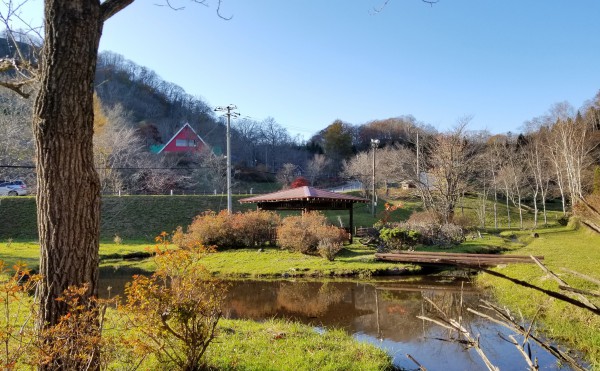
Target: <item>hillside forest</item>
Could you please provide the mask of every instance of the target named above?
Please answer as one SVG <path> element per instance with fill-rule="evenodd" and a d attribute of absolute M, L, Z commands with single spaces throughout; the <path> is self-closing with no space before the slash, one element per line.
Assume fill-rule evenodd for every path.
<path fill-rule="evenodd" d="M 262 120 L 243 118 L 232 120 L 232 153 L 234 192 L 247 193 L 252 186 L 276 189 L 288 187 L 299 177 L 304 177 L 309 184 L 320 187 L 339 185 L 351 180 L 361 181 L 366 197 L 373 188 L 385 194 L 393 187 L 404 187 L 421 199 L 425 209 L 433 211 L 445 221 L 452 220 L 456 209 L 465 195 L 474 196 L 480 200 L 478 213 L 481 225 L 485 223 L 486 213 L 493 212 L 495 225 L 500 212 L 510 212 L 509 206 L 515 206 L 520 212 L 512 217 L 513 227 L 522 226 L 522 212 L 526 208 L 533 208 L 537 224 L 546 223 L 546 209 L 549 201 L 556 202 L 565 214 L 572 205 L 581 204 L 584 212 L 598 214 L 587 195 L 600 192 L 600 91 L 581 107 L 576 108 L 565 102 L 555 103 L 544 113 L 525 122 L 521 133 L 495 133 L 469 130 L 470 117 L 458 118 L 452 129 L 442 132 L 410 115 L 405 115 L 358 124 L 335 120 L 307 140 L 292 136 L 283 124 L 270 117 Z M 225 122 L 204 99 L 186 93 L 181 87 L 161 79 L 155 72 L 111 52 L 100 53 L 95 79 L 95 162 L 104 194 L 164 194 L 173 191 L 179 193 L 224 193 L 226 188 Z M 24 179 L 31 188 L 35 188 L 34 148 L 31 124 L 33 99 L 25 99 L 3 88 L 0 95 L 0 179 Z M 187 122 L 208 145 L 201 151 L 182 153 L 156 153 Z M 487 201 L 495 200 L 491 211 Z M 506 204 L 504 211 L 498 210 L 500 204 Z M 380 141 L 373 146 L 372 139 Z"/>

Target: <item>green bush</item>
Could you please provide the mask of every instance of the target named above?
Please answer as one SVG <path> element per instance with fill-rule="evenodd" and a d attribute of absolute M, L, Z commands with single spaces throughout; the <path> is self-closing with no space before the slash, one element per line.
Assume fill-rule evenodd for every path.
<path fill-rule="evenodd" d="M 336 243 L 342 244 L 348 238 L 346 232 L 342 229 L 327 224 L 327 220 L 325 216 L 318 212 L 307 212 L 299 216 L 291 216 L 283 219 L 281 226 L 277 230 L 277 240 L 278 244 L 281 248 L 303 253 L 303 254 L 316 255 L 318 251 L 319 242 L 323 241 L 329 243 L 335 244 Z"/>
<path fill-rule="evenodd" d="M 404 250 L 402 249 L 412 250 L 419 241 L 421 237 L 421 233 L 418 231 L 413 229 L 402 227 L 396 227 L 392 228 L 383 228 L 380 232 L 380 237 L 383 241 L 388 249 L 393 250 Z"/>

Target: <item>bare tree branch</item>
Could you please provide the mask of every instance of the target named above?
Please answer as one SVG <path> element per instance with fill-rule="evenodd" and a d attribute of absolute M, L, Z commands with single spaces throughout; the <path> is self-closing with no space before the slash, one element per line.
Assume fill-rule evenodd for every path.
<path fill-rule="evenodd" d="M 0 81 L 0 86 L 4 87 L 11 90 L 20 96 L 26 99 L 30 97 L 31 95 L 32 94 L 23 90 L 23 87 L 28 85 L 34 81 L 36 80 L 34 79 L 30 80 L 32 81 L 27 81 L 16 83 L 7 82 L 3 81 Z"/>
<path fill-rule="evenodd" d="M 599 286 L 600 286 L 600 280 L 597 279 L 581 273 L 569 269 L 563 268 L 560 269 L 562 270 L 578 277 L 588 281 L 594 283 Z"/>
<path fill-rule="evenodd" d="M 179 6 L 179 7 L 172 4 L 172 0 L 163 0 L 165 4 L 161 4 L 155 3 L 156 6 L 165 6 L 175 11 L 185 10 L 185 6 Z M 216 12 L 219 17 L 225 20 L 230 20 L 234 17 L 232 16 L 228 16 L 230 17 L 224 16 L 222 15 L 221 10 L 222 0 L 217 0 L 217 7 Z M 206 0 L 190 0 L 194 3 L 208 7 L 209 7 L 208 1 Z"/>
<path fill-rule="evenodd" d="M 131 4 L 135 0 L 108 0 L 101 4 L 102 17 L 104 21 L 105 21 L 117 13 Z"/>
<path fill-rule="evenodd" d="M 387 6 L 390 1 L 391 0 L 386 0 L 378 7 L 374 7 L 373 10 L 375 13 L 379 13 Z M 422 2 L 429 4 L 432 6 L 440 1 L 441 0 L 422 0 Z"/>
<path fill-rule="evenodd" d="M 567 288 L 571 288 L 571 286 L 567 283 L 561 279 L 555 274 L 551 271 L 535 257 L 530 255 L 530 258 L 547 274 L 553 279 L 561 286 Z M 569 291 L 576 293 L 579 299 L 579 301 L 586 305 L 587 307 L 596 309 L 597 310 L 599 309 L 596 305 L 592 303 L 584 296 L 576 291 L 570 290 L 564 290 Z"/>

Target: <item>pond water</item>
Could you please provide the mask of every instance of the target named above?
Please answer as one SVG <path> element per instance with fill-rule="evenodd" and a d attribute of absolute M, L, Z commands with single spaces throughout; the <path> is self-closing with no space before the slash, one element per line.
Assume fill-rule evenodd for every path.
<path fill-rule="evenodd" d="M 513 333 L 509 330 L 466 311 L 465 306 L 479 310 L 480 300 L 486 298 L 485 294 L 477 290 L 464 278 L 395 277 L 384 279 L 370 279 L 366 282 L 360 281 L 326 281 L 287 280 L 265 281 L 249 280 L 231 281 L 227 300 L 224 306 L 224 315 L 229 318 L 260 320 L 277 317 L 290 319 L 314 326 L 317 331 L 340 327 L 360 341 L 369 342 L 387 351 L 393 358 L 395 366 L 408 369 L 418 369 L 417 365 L 407 357 L 408 353 L 428 370 L 486 370 L 485 366 L 474 349 L 469 349 L 459 342 L 447 340 L 457 339 L 456 333 L 435 324 L 416 318 L 421 315 L 433 318 L 437 317 L 437 311 L 431 302 L 453 319 L 462 318 L 461 323 L 475 337 L 479 336 L 480 345 L 491 362 L 503 370 L 518 370 L 527 369 L 526 363 L 515 346 L 502 339 Z M 112 286 L 111 294 L 121 294 L 124 283 L 130 279 L 131 274 L 117 275 L 101 274 L 101 287 Z M 538 346 L 533 345 L 531 350 L 543 370 L 561 369 L 554 357 Z M 516 336 L 518 342 L 523 338 Z M 108 295 L 105 290 L 101 295 Z"/>

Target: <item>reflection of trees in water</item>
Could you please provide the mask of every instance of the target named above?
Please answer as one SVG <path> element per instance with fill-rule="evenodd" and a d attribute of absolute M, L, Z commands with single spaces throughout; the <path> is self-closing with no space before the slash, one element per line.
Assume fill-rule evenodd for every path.
<path fill-rule="evenodd" d="M 441 310 L 447 318 L 472 318 L 476 316 L 463 309 L 467 306 L 476 307 L 479 299 L 479 295 L 466 295 L 460 292 L 428 291 L 423 293 L 423 299 L 428 298 L 431 302 L 424 300 L 423 306 L 425 315 L 432 314 L 439 315 Z"/>
<path fill-rule="evenodd" d="M 246 282 L 237 282 L 229 289 L 227 302 L 224 308 L 226 315 L 233 317 L 241 317 L 258 319 L 282 315 L 292 315 L 300 317 L 319 317 L 329 311 L 332 307 L 343 300 L 344 292 L 333 284 L 318 282 L 271 282 L 250 281 Z"/>
<path fill-rule="evenodd" d="M 435 308 L 424 301 L 424 297 L 430 298 L 441 310 L 456 318 L 459 312 L 460 296 L 460 287 L 448 285 L 440 286 L 436 289 L 423 289 L 415 284 L 397 283 L 375 287 L 372 283 L 342 282 L 240 281 L 232 284 L 228 295 L 228 300 L 224 307 L 225 315 L 232 318 L 248 318 L 257 320 L 275 317 L 284 317 L 312 324 L 346 329 L 350 333 L 363 333 L 392 340 L 405 342 L 423 338 L 435 326 L 417 319 L 418 315 L 430 315 Z M 470 290 L 463 298 L 464 302 L 474 303 L 479 295 Z M 463 319 L 471 318 L 470 314 L 462 313 Z"/>
<path fill-rule="evenodd" d="M 341 302 L 344 295 L 342 291 L 330 283 L 312 283 L 304 282 L 299 284 L 297 283 L 285 282 L 281 284 L 277 297 L 277 303 L 279 307 L 289 312 L 299 314 L 310 317 L 317 317 L 324 314 L 331 306 Z"/>
<path fill-rule="evenodd" d="M 262 319 L 275 316 L 276 314 L 274 303 L 277 296 L 277 290 L 273 287 L 275 283 L 269 282 L 261 282 L 253 281 L 241 282 L 237 281 L 232 283 L 227 294 L 226 302 L 224 305 L 224 313 L 227 317 L 234 318 L 239 318 Z"/>
<path fill-rule="evenodd" d="M 342 299 L 344 295 L 341 290 L 326 282 L 316 284 L 301 283 L 300 285 L 286 282 L 281 285 L 277 299 L 277 305 L 288 312 L 295 313 L 310 317 L 317 317 L 324 314 L 328 310 L 330 306 L 339 303 Z"/>

